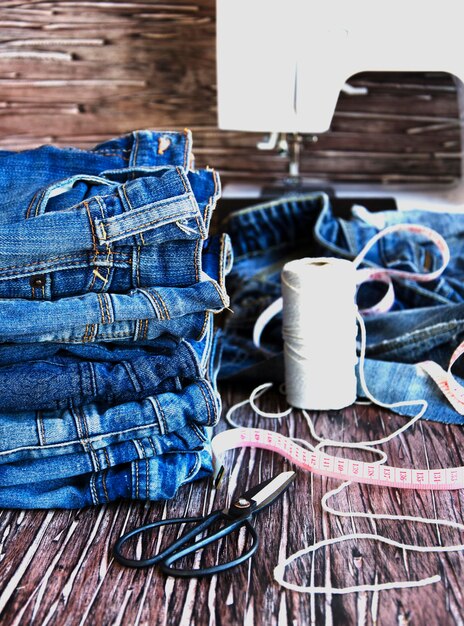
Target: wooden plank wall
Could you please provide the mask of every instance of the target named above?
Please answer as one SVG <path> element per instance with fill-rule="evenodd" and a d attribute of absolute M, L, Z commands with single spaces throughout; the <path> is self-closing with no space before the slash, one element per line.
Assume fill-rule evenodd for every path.
<path fill-rule="evenodd" d="M 215 0 L 131 1 L 34 1 L 7 0 L 0 3 L 0 149 L 18 149 L 49 143 L 86 147 L 106 138 L 138 128 L 192 128 L 197 165 L 209 164 L 219 169 L 225 181 L 254 180 L 263 182 L 281 178 L 287 170 L 287 160 L 276 154 L 258 151 L 255 145 L 262 135 L 219 131 L 216 125 L 215 50 Z M 356 77 L 352 83 L 369 88 L 366 96 L 341 96 L 331 130 L 315 143 L 310 136 L 304 140 L 303 173 L 318 179 L 338 181 L 431 182 L 448 183 L 460 176 L 460 130 L 455 86 L 447 75 L 384 75 L 364 74 Z"/>

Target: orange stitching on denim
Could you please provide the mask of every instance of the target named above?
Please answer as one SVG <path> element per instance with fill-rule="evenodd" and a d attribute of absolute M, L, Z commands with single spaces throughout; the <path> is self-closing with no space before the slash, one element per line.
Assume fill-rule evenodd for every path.
<path fill-rule="evenodd" d="M 215 288 L 220 298 L 223 305 L 224 306 L 228 306 L 228 303 L 226 298 L 223 292 L 220 287 L 215 281 L 211 281 L 212 286 Z"/>
<path fill-rule="evenodd" d="M 110 309 L 109 296 L 106 294 L 102 294 L 102 298 L 103 298 L 105 304 L 105 308 L 108 319 L 108 323 L 111 323 L 111 319 L 112 317 L 110 313 Z"/>
<path fill-rule="evenodd" d="M 122 190 L 127 203 L 129 207 L 130 211 L 133 211 L 133 208 L 130 201 L 127 193 L 126 184 L 125 184 L 123 185 L 122 186 Z M 143 210 L 143 207 L 142 208 Z"/>
<path fill-rule="evenodd" d="M 157 218 L 149 222 L 139 225 L 133 226 L 123 231 L 119 231 L 116 235 L 109 235 L 108 240 L 110 241 L 113 239 L 125 236 L 127 233 L 136 234 L 140 229 L 144 229 L 160 221 L 173 220 L 183 217 L 183 213 L 176 212 L 166 216 Z M 147 205 L 145 205 L 139 209 L 136 209 L 138 215 L 154 208 L 159 209 L 161 204 L 165 204 L 167 205 L 187 200 L 191 201 L 191 194 L 189 194 L 187 198 L 183 195 L 177 196 L 172 199 L 168 199 Z M 129 214 L 126 213 L 115 217 L 119 221 L 125 221 L 125 217 Z M 107 226 L 111 228 L 112 224 L 108 221 L 115 218 L 108 218 L 106 221 Z M 186 216 L 197 218 L 197 216 L 191 213 Z"/>
<path fill-rule="evenodd" d="M 145 339 L 147 339 L 149 325 L 149 321 L 147 318 L 145 321 L 145 326 L 143 336 L 142 338 Z"/>
<path fill-rule="evenodd" d="M 103 453 L 105 457 L 106 462 L 109 468 L 111 465 L 111 463 L 106 448 L 103 448 Z"/>
<path fill-rule="evenodd" d="M 186 193 L 189 194 L 191 193 L 191 189 L 187 186 L 185 178 L 185 174 L 182 171 L 178 166 L 176 166 L 176 170 L 181 180 L 184 187 Z"/>
<path fill-rule="evenodd" d="M 170 316 L 168 308 L 165 303 L 162 297 L 159 292 L 155 292 L 164 310 L 165 314 L 165 319 L 169 320 L 171 319 Z"/>
<path fill-rule="evenodd" d="M 204 316 L 204 320 L 201 331 L 200 332 L 196 339 L 197 340 L 201 340 L 201 339 L 203 336 L 206 329 L 207 324 L 209 319 L 209 312 L 207 311 L 205 311 Z"/>
<path fill-rule="evenodd" d="M 87 342 L 87 338 L 89 327 L 88 323 L 85 328 L 85 330 L 84 334 L 82 338 L 82 342 L 85 343 Z"/>
<path fill-rule="evenodd" d="M 38 195 L 38 192 L 36 192 L 31 200 L 27 209 L 25 218 L 28 219 L 30 216 L 30 212 L 32 208 L 34 202 Z"/>
<path fill-rule="evenodd" d="M 70 255 L 67 255 L 58 257 L 54 257 L 43 259 L 39 261 L 35 261 L 22 265 L 0 267 L 0 272 L 6 272 L 17 269 L 23 269 L 37 265 L 44 265 L 49 268 L 51 262 L 61 261 L 74 258 L 73 254 Z M 131 263 L 131 258 L 127 253 L 115 251 L 112 251 L 108 253 L 113 256 L 121 257 L 120 262 L 126 261 L 127 263 Z M 86 259 L 83 258 L 75 261 L 68 261 L 69 264 L 76 263 L 87 263 Z M 37 271 L 35 268 L 33 271 Z"/>
<path fill-rule="evenodd" d="M 202 384 L 201 385 L 201 381 L 197 382 L 197 386 L 201 393 L 204 399 L 208 416 L 208 420 L 207 424 L 211 426 L 213 425 L 215 420 L 211 418 L 211 410 L 208 401 L 208 396 L 207 396 Z"/>
<path fill-rule="evenodd" d="M 101 299 L 101 294 L 97 294 L 98 303 L 99 303 L 102 320 L 103 325 L 104 324 L 106 323 L 105 318 L 105 316 L 103 306 Z"/>
<path fill-rule="evenodd" d="M 41 196 L 36 205 L 35 210 L 35 216 L 37 217 L 39 213 L 38 213 L 40 205 L 42 202 L 45 196 L 47 190 L 44 190 L 41 195 Z"/>

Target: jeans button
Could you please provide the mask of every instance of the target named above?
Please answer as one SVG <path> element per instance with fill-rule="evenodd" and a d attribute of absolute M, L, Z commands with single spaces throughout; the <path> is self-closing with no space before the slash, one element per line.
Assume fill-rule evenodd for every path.
<path fill-rule="evenodd" d="M 41 288 L 45 286 L 46 282 L 46 278 L 44 274 L 39 274 L 30 277 L 30 283 L 31 287 L 36 288 Z"/>

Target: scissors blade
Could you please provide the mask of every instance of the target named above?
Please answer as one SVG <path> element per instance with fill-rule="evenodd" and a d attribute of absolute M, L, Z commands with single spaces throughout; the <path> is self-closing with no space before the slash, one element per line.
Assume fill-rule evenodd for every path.
<path fill-rule="evenodd" d="M 253 511 L 255 513 L 263 509 L 269 505 L 284 493 L 296 476 L 296 473 L 292 471 L 283 472 L 272 478 L 257 485 L 246 492 L 241 496 L 240 500 L 244 500 L 253 501 L 255 504 Z"/>

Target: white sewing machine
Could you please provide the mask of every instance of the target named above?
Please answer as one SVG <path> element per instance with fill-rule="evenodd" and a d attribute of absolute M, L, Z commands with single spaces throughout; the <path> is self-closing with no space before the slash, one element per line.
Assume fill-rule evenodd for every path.
<path fill-rule="evenodd" d="M 340 91 L 349 89 L 347 82 L 354 74 L 365 71 L 446 71 L 459 79 L 458 93 L 461 115 L 464 120 L 464 47 L 462 43 L 462 3 L 458 0 L 442 0 L 438 3 L 414 0 L 217 0 L 217 54 L 219 127 L 224 129 L 281 133 L 322 133 L 329 129 Z M 459 185 L 447 188 L 420 188 L 420 208 L 439 206 L 448 210 L 464 210 L 464 167 Z M 356 185 L 356 194 L 395 195 L 399 208 L 418 207 L 418 188 L 385 189 Z M 349 194 L 352 190 L 349 185 L 335 185 L 337 195 Z"/>

